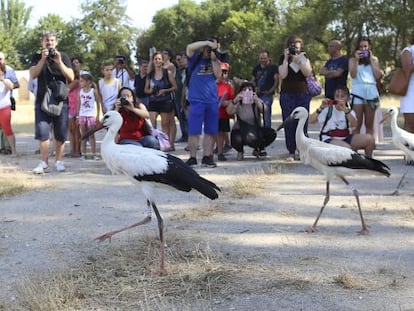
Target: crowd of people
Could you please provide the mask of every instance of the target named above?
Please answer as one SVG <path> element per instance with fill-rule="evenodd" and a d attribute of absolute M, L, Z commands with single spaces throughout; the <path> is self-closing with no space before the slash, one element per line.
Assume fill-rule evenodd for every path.
<path fill-rule="evenodd" d="M 175 152 L 175 142 L 187 143 L 185 150 L 189 152 L 188 165 L 193 166 L 198 165 L 197 152 L 202 149 L 201 166 L 213 168 L 217 166 L 213 155 L 217 153 L 217 161 L 227 161 L 226 153 L 233 148 L 237 151 L 237 160 L 242 161 L 245 157 L 244 147 L 251 147 L 253 156 L 259 159 L 267 156 L 266 148 L 276 138 L 272 134 L 272 110 L 275 94 L 279 94 L 279 99 L 283 121 L 300 105 L 309 111 L 312 97 L 308 90 L 308 78 L 315 74 L 301 38 L 295 35 L 286 38 L 284 48 L 276 64 L 270 57 L 270 52 L 264 49 L 259 52 L 257 64 L 248 79 L 230 78 L 231 62 L 220 53 L 220 41 L 214 37 L 190 43 L 185 51 L 175 54 L 168 48 L 158 51 L 151 50 L 148 60 L 139 60 L 137 72 L 130 68 L 126 56 L 120 55 L 102 63 L 102 76 L 94 82 L 95 78 L 83 68 L 82 58 L 76 57 L 70 59 L 67 54 L 59 50 L 56 32 L 46 30 L 41 37 L 42 50 L 31 61 L 30 76 L 35 97 L 35 139 L 39 141 L 40 162 L 32 172 L 40 174 L 49 169 L 49 142 L 52 135 L 54 145 L 55 169 L 60 172 L 65 170 L 63 159 L 64 145 L 68 135 L 70 143 L 70 152 L 65 156 L 99 159 L 94 136 L 89 137 L 88 143 L 80 140 L 81 135 L 93 128 L 101 114 L 111 110 L 119 111 L 124 121 L 119 134 L 118 144 L 136 144 L 146 147 L 160 149 L 160 143 L 151 133 L 151 128 L 157 128 L 159 117 L 161 129 L 169 139 L 169 147 L 163 151 Z M 379 112 L 380 97 L 377 85 L 382 75 L 379 59 L 375 56 L 369 37 L 360 37 L 350 58 L 342 54 L 341 41 L 331 40 L 327 47 L 329 58 L 319 72 L 324 78 L 324 97 L 319 108 L 310 114 L 308 122 L 321 124 L 320 139 L 325 142 L 365 151 L 366 156 L 372 156 L 375 146 L 381 135 L 376 119 Z M 0 52 L 0 152 L 16 155 L 16 143 L 11 124 L 11 112 L 14 100 L 12 92 L 19 84 L 13 69 L 5 64 L 5 55 Z M 46 91 L 54 81 L 61 81 L 68 86 L 68 96 L 64 99 L 61 114 L 52 117 L 42 109 Z M 414 79 L 411 80 L 407 95 L 401 98 L 401 111 L 404 116 L 406 130 L 414 133 Z M 285 127 L 285 143 L 287 151 L 286 161 L 299 160 L 295 139 L 296 123 Z M 410 75 L 414 70 L 414 41 L 400 53 L 403 67 Z M 176 117 L 178 121 L 181 137 L 177 139 Z M 87 144 L 91 149 L 88 157 Z M 307 136 L 307 123 L 304 129 Z"/>

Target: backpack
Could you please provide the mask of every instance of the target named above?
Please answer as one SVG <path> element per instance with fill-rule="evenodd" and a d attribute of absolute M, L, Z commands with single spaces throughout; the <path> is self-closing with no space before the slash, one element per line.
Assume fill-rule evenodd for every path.
<path fill-rule="evenodd" d="M 328 108 L 328 112 L 326 116 L 325 120 L 322 127 L 321 128 L 319 136 L 319 140 L 322 141 L 322 135 L 324 135 L 328 133 L 329 132 L 323 132 L 323 130 L 325 127 L 327 123 L 332 116 L 333 108 L 333 106 L 329 106 Z M 346 126 L 349 130 L 349 123 L 347 118 L 345 118 L 346 122 Z"/>

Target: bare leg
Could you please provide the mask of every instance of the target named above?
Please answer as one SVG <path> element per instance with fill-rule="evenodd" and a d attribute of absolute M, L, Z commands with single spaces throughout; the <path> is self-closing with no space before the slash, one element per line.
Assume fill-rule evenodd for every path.
<path fill-rule="evenodd" d="M 329 201 L 330 197 L 330 193 L 329 188 L 330 183 L 328 180 L 326 183 L 326 193 L 324 201 L 319 213 L 316 219 L 313 224 L 310 228 L 305 231 L 308 233 L 312 233 L 317 231 L 316 228 L 317 224 L 322 213 L 325 207 Z"/>
<path fill-rule="evenodd" d="M 139 222 L 133 224 L 124 228 L 117 230 L 111 231 L 100 236 L 94 239 L 100 242 L 101 242 L 107 239 L 108 239 L 111 241 L 112 236 L 123 231 L 142 225 L 150 222 L 151 220 L 151 214 L 149 213 L 144 219 Z M 147 205 L 150 209 L 150 202 L 151 201 L 147 200 Z"/>
<path fill-rule="evenodd" d="M 161 275 L 167 273 L 167 271 L 165 268 L 165 247 L 164 243 L 163 230 L 164 226 L 163 224 L 163 220 L 154 202 L 152 202 L 152 206 L 157 218 L 158 222 L 159 231 L 160 239 L 160 269 L 153 274 L 157 275 Z"/>
<path fill-rule="evenodd" d="M 357 204 L 359 211 L 360 216 L 362 225 L 362 229 L 358 233 L 362 235 L 366 235 L 369 234 L 368 226 L 366 224 L 363 217 L 362 210 L 360 205 L 359 196 L 358 190 L 350 186 L 349 182 L 343 177 L 340 177 L 344 182 L 347 186 L 349 186 L 353 193 L 356 199 Z"/>

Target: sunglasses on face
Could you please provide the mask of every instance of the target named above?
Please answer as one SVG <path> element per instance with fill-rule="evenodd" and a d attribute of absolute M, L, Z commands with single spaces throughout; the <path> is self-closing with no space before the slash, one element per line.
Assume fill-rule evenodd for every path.
<path fill-rule="evenodd" d="M 228 74 L 228 71 L 226 70 L 222 70 L 222 74 Z"/>

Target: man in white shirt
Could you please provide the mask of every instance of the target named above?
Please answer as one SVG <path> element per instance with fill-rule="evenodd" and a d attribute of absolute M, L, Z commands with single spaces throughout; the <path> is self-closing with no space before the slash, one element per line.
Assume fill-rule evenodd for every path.
<path fill-rule="evenodd" d="M 114 62 L 114 68 L 112 72 L 113 77 L 119 80 L 121 84 L 121 87 L 126 87 L 131 88 L 133 89 L 135 74 L 135 73 L 128 65 L 128 63 L 126 57 L 122 55 L 119 55 L 115 57 Z"/>

